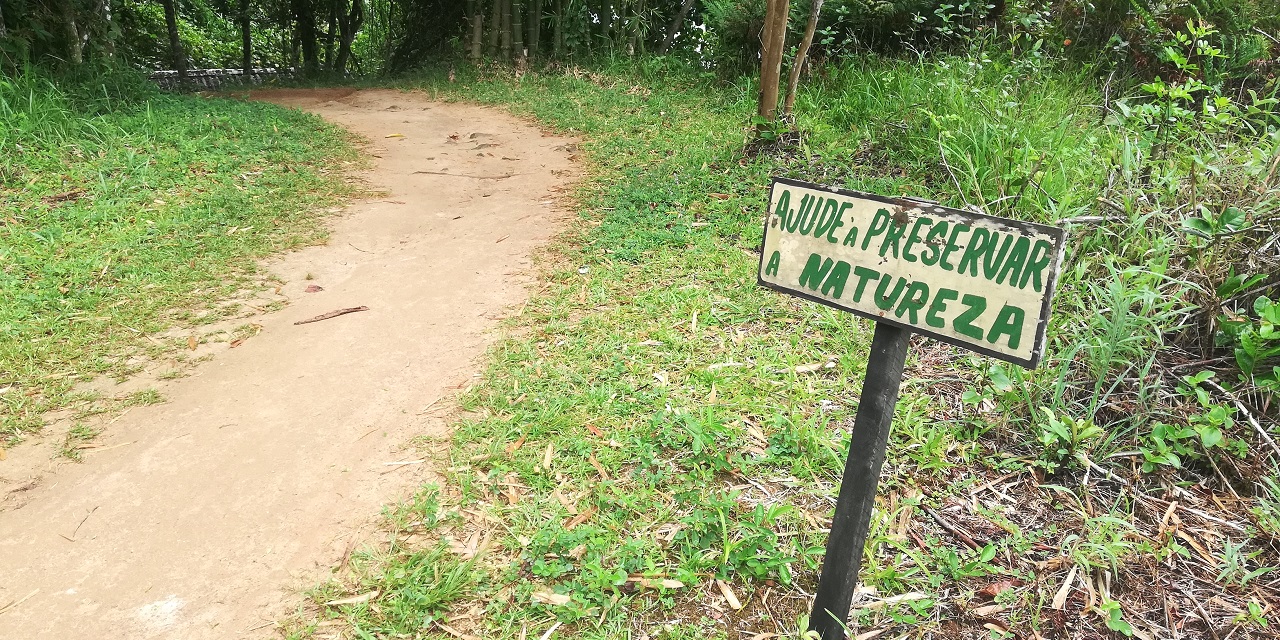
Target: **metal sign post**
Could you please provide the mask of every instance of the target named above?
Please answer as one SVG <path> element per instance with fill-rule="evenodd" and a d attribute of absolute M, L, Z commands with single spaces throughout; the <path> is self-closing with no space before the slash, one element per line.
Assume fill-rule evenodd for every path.
<path fill-rule="evenodd" d="M 869 318 L 876 322 L 866 374 L 809 626 L 824 640 L 842 640 L 857 580 L 911 334 L 917 333 L 1033 369 L 1042 355 L 1053 290 L 1063 254 L 1065 233 L 1061 228 L 988 216 L 909 199 L 893 199 L 775 177 L 772 185 L 758 277 L 762 286 Z"/>

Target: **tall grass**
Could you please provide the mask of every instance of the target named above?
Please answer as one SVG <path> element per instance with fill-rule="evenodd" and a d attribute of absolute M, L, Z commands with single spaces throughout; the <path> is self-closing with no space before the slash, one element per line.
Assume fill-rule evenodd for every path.
<path fill-rule="evenodd" d="M 311 210 L 347 193 L 340 171 L 332 170 L 334 158 L 353 158 L 345 134 L 313 116 L 258 103 L 160 94 L 135 74 L 120 72 L 77 81 L 30 72 L 0 79 L 0 390 L 0 443 L 10 443 L 41 427 L 44 412 L 73 405 L 75 384 L 103 374 L 127 375 L 135 366 L 130 360 L 158 347 L 142 337 L 203 318 L 216 319 L 219 299 L 247 285 L 254 257 L 321 238 L 324 226 Z"/>

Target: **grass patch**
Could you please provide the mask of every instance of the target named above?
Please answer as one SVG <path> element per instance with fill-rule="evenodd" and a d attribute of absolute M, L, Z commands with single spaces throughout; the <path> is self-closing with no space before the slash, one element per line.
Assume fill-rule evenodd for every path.
<path fill-rule="evenodd" d="M 37 74 L 0 79 L 0 342 L 0 444 L 11 445 L 41 428 L 44 413 L 76 403 L 75 384 L 101 376 L 128 376 L 142 359 L 168 347 L 146 338 L 176 326 L 198 325 L 220 319 L 228 310 L 218 303 L 262 284 L 256 258 L 323 240 L 324 220 L 314 212 L 352 193 L 342 168 L 358 160 L 348 134 L 314 116 L 261 103 L 161 94 L 129 76 L 108 76 L 99 83 L 62 87 Z"/>
<path fill-rule="evenodd" d="M 581 137 L 589 174 L 579 191 L 580 217 L 544 266 L 546 282 L 495 349 L 483 382 L 466 394 L 438 503 L 455 517 L 428 521 L 392 517 L 392 552 L 327 587 L 326 596 L 399 588 L 388 578 L 452 541 L 492 540 L 483 554 L 463 543 L 447 547 L 477 571 L 470 596 L 417 611 L 418 637 L 534 638 L 558 623 L 562 637 L 737 638 L 768 632 L 796 638 L 808 609 L 856 407 L 871 327 L 851 316 L 754 287 L 768 176 L 785 175 L 886 194 L 910 194 L 1044 223 L 1098 217 L 1102 224 L 1074 224 L 1046 361 L 1029 373 L 935 343 L 913 342 L 861 578 L 868 589 L 854 610 L 859 629 L 960 638 L 1160 636 L 1175 622 L 1186 635 L 1233 627 L 1238 637 L 1266 637 L 1278 594 L 1263 576 L 1280 563 L 1273 533 L 1276 499 L 1255 480 L 1276 475 L 1263 444 L 1223 396 L 1167 367 L 1200 363 L 1175 345 L 1218 263 L 1200 263 L 1195 238 L 1179 232 L 1187 173 L 1161 155 L 1135 151 L 1146 130 L 1103 118 L 1100 90 L 1088 76 L 979 56 L 922 61 L 864 59 L 801 94 L 802 144 L 774 155 L 742 156 L 755 91 L 748 83 L 727 87 L 669 60 L 647 59 L 601 71 L 568 68 L 512 79 L 500 70 L 459 71 L 456 85 L 433 73 L 408 84 L 440 96 L 494 103 Z M 360 610 L 322 605 L 301 637 L 396 637 L 376 599 Z M 1238 139 L 1215 157 L 1230 177 L 1254 170 Z M 1272 134 L 1262 134 L 1258 165 L 1280 156 Z M 1259 221 L 1272 213 L 1277 190 L 1262 190 Z M 1202 616 L 1193 612 L 1207 586 L 1216 597 Z M 420 588 L 448 587 L 446 578 L 422 574 Z"/>

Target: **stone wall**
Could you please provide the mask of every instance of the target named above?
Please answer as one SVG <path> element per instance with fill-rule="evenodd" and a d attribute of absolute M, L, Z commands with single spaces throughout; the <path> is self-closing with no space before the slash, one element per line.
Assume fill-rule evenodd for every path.
<path fill-rule="evenodd" d="M 229 89 L 247 85 L 261 85 L 293 77 L 294 69 L 264 68 L 254 68 L 247 75 L 240 69 L 193 69 L 187 71 L 187 84 L 190 90 L 200 91 Z M 176 70 L 163 70 L 151 73 L 149 77 L 163 89 L 176 90 L 180 89 Z"/>

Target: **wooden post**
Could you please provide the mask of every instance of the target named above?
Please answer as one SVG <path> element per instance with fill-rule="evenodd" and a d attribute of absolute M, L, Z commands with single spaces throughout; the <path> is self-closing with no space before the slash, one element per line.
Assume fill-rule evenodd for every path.
<path fill-rule="evenodd" d="M 876 322 L 868 364 L 830 533 L 808 629 L 818 632 L 822 640 L 846 640 L 845 627 L 860 568 L 881 469 L 900 386 L 911 331 L 883 322 Z"/>

